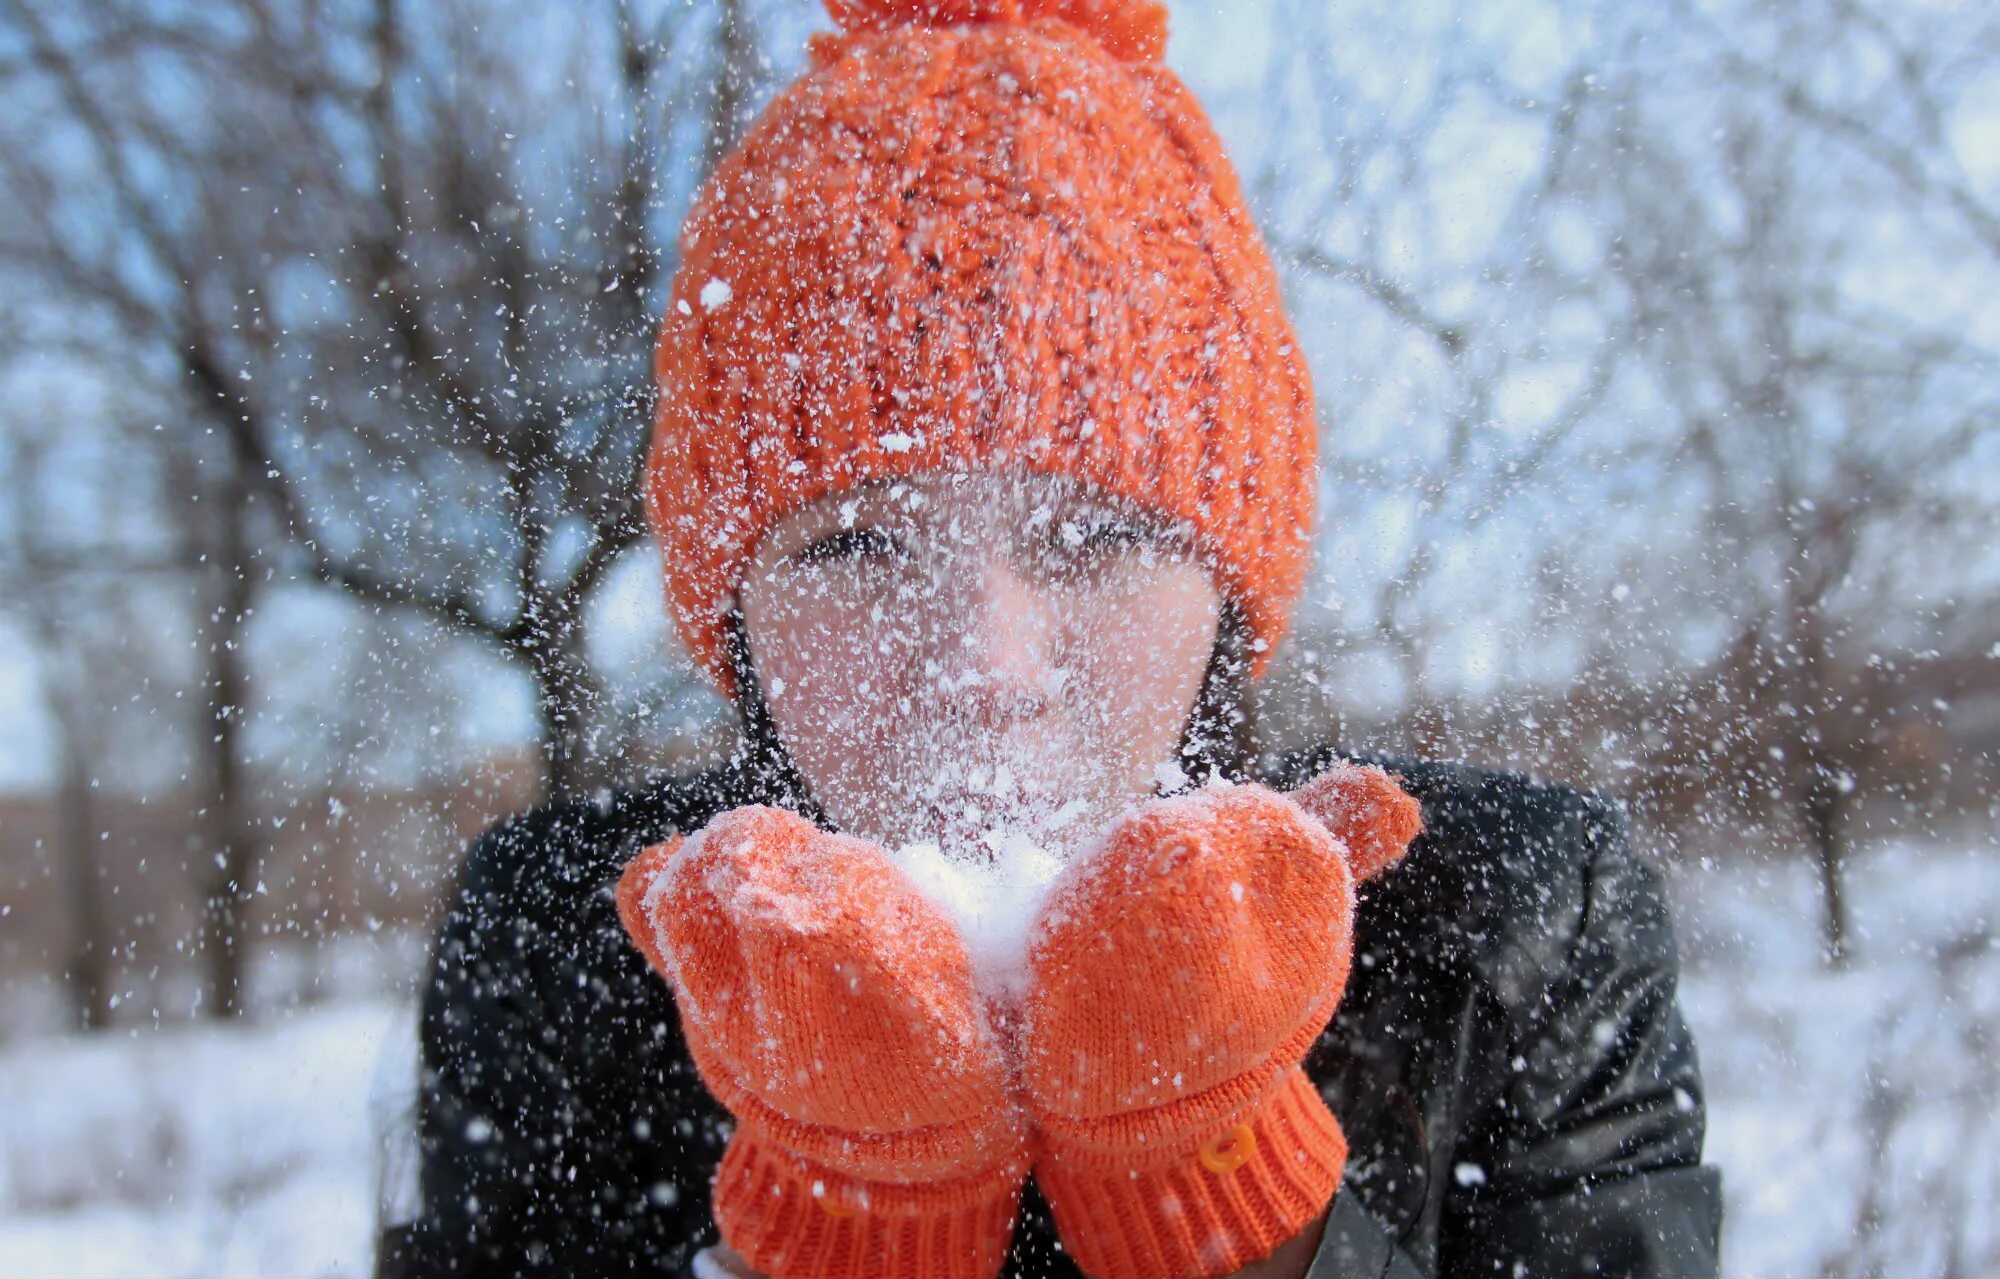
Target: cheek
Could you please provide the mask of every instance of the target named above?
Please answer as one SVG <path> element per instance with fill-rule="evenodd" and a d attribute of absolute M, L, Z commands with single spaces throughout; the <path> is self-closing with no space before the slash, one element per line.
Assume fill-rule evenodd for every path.
<path fill-rule="evenodd" d="M 1098 724 L 1107 748 L 1127 753 L 1133 766 L 1147 768 L 1170 755 L 1192 709 L 1215 644 L 1220 607 L 1219 598 L 1205 572 L 1190 564 L 1137 572 L 1096 591 L 1066 629 L 1063 667 L 1076 695 L 1075 703 Z"/>
<path fill-rule="evenodd" d="M 879 742 L 892 731 L 895 711 L 909 696 L 913 667 L 906 627 L 887 624 L 892 612 L 888 601 L 878 608 L 817 593 L 791 598 L 762 609 L 754 627 L 756 661 L 774 717 L 797 753 L 811 755 L 846 751 L 858 741 Z"/>

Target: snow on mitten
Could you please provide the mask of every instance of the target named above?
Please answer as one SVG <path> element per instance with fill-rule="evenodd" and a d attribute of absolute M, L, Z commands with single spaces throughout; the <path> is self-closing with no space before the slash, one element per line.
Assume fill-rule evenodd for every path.
<path fill-rule="evenodd" d="M 1004 1258 L 1026 1169 L 1025 1123 L 1010 1097 L 1003 1059 L 975 989 L 965 947 L 950 922 L 870 842 L 826 833 L 787 811 L 755 805 L 725 813 L 691 839 L 650 846 L 625 869 L 616 893 L 621 920 L 655 969 L 672 981 L 689 1049 L 709 1090 L 738 1122 L 716 1177 L 713 1212 L 725 1241 L 756 1270 L 775 1279 L 839 1275 L 994 1275 Z"/>
<path fill-rule="evenodd" d="M 1102 849 L 1058 885 L 1031 939 L 1023 1057 L 1024 1087 L 1038 1136 L 1034 1172 L 1067 1247 L 1085 1272 L 1102 1279 L 1166 1275 L 1213 1276 L 1239 1269 L 1297 1235 L 1327 1205 L 1340 1182 L 1347 1151 L 1344 1133 L 1299 1064 L 1339 1002 L 1350 963 L 1354 896 L 1345 840 L 1372 849 L 1379 870 L 1415 832 L 1415 804 L 1379 772 L 1394 798 L 1367 779 L 1345 777 L 1307 794 L 1326 822 L 1286 796 L 1252 784 L 1152 801 L 1115 826 Z"/>

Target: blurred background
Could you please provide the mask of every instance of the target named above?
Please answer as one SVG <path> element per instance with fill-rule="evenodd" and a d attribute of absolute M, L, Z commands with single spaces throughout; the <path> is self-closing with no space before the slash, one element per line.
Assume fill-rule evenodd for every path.
<path fill-rule="evenodd" d="M 0 1271 L 127 1274 L 366 1273 L 377 1201 L 401 1186 L 375 1135 L 411 1069 L 411 1010 L 430 930 L 467 839 L 509 810 L 717 760 L 735 727 L 672 638 L 636 487 L 650 413 L 649 350 L 691 190 L 828 23 L 813 1 L 0 0 L 0 1098 Z M 2000 141 L 2000 8 L 1972 0 L 1417 0 L 1177 3 L 1169 60 L 1207 104 L 1251 193 L 1315 373 L 1323 417 L 1322 535 L 1308 595 L 1260 698 L 1260 731 L 1273 747 L 1314 739 L 1533 770 L 1616 794 L 1673 889 L 1726 1192 L 1725 1269 L 1736 1274 L 1970 1273 L 2000 1269 L 2000 952 Z"/>

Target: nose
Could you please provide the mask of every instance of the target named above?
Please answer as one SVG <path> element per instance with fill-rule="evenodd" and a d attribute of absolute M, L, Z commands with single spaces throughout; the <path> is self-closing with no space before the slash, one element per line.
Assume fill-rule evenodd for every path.
<path fill-rule="evenodd" d="M 945 628 L 942 664 L 958 701 L 975 725 L 994 730 L 1043 712 L 1051 695 L 1051 633 L 1054 622 L 1048 600 L 1001 555 L 982 552 L 966 555 L 958 590 L 952 591 L 956 624 Z"/>

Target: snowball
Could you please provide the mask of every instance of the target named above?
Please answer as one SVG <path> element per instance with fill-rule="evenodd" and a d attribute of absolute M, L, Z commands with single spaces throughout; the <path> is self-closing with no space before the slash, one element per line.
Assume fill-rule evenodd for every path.
<path fill-rule="evenodd" d="M 1052 884 L 1065 867 L 1065 860 L 1019 832 L 993 831 L 984 839 L 991 859 L 948 855 L 935 843 L 914 843 L 894 849 L 889 854 L 919 891 L 953 921 L 965 941 L 978 985 L 991 998 L 1015 1002 L 1024 992 L 1028 933 Z"/>
<path fill-rule="evenodd" d="M 878 438 L 880 443 L 887 452 L 899 454 L 907 452 L 918 443 L 916 436 L 900 431 L 885 434 Z"/>
<path fill-rule="evenodd" d="M 712 311 L 728 303 L 734 295 L 730 284 L 718 277 L 711 277 L 703 286 L 698 297 L 705 310 Z"/>

